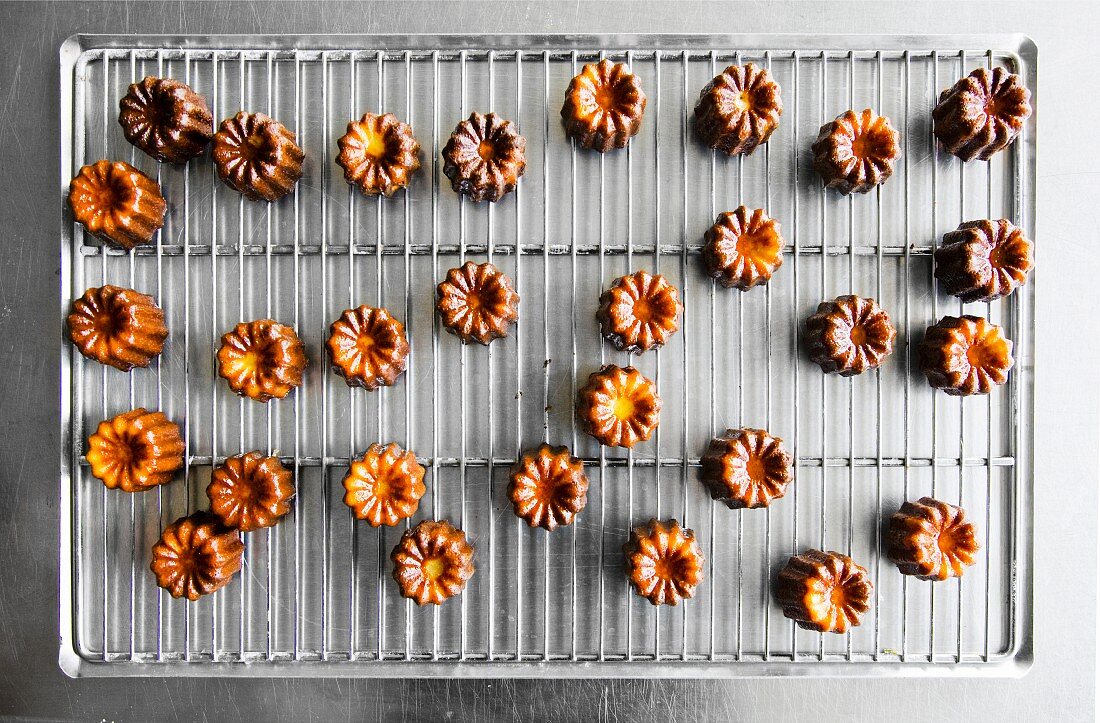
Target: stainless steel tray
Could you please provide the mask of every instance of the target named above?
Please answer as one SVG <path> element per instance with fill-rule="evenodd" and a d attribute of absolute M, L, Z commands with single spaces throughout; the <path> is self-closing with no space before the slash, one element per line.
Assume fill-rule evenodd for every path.
<path fill-rule="evenodd" d="M 962 164 L 933 145 L 929 112 L 938 92 L 977 65 L 1007 66 L 1036 90 L 1036 48 L 1023 37 L 629 36 L 250 36 L 196 37 L 74 36 L 62 48 L 62 192 L 79 166 L 103 158 L 123 158 L 159 178 L 171 207 L 155 246 L 127 254 L 106 250 L 65 216 L 62 234 L 61 311 L 87 287 L 110 281 L 155 294 L 168 315 L 172 338 L 154 366 L 125 375 L 86 361 L 62 341 L 61 666 L 71 675 L 643 676 L 1018 674 L 1031 657 L 1033 284 L 1000 302 L 962 307 L 1003 324 L 1016 345 L 1017 365 L 1009 385 L 986 397 L 960 401 L 932 391 L 913 368 L 912 341 L 941 316 L 961 308 L 933 284 L 931 253 L 940 236 L 966 218 L 1007 217 L 1034 233 L 1034 118 L 1019 141 L 988 163 Z M 244 108 L 267 111 L 296 132 L 308 156 L 297 192 L 274 205 L 248 203 L 218 181 L 206 156 L 183 168 L 160 166 L 125 143 L 114 117 L 127 84 L 147 74 L 177 76 L 207 96 L 218 119 Z M 245 570 L 229 587 L 196 603 L 177 602 L 157 589 L 147 568 L 149 549 L 166 523 L 203 505 L 211 463 L 253 448 L 279 453 L 294 470 L 299 488 L 295 511 L 274 529 L 248 534 Z M 577 381 L 604 361 L 628 361 L 600 340 L 594 316 L 597 296 L 613 277 L 641 268 L 660 271 L 683 291 L 685 326 L 664 349 L 632 360 L 659 385 L 665 407 L 658 435 L 632 452 L 603 449 L 575 429 L 572 408 Z M 340 498 L 347 459 L 379 439 L 414 448 L 429 471 L 429 491 L 416 518 L 446 517 L 466 529 L 476 548 L 478 571 L 463 595 L 438 608 L 418 609 L 397 595 L 386 557 L 403 529 L 374 530 L 354 520 Z M 162 409 L 186 429 L 187 469 L 178 481 L 139 496 L 107 491 L 85 468 L 84 441 L 99 420 L 137 405 Z M 795 628 L 770 599 L 770 581 L 790 553 L 810 547 L 847 551 L 870 570 L 877 590 L 873 608 L 852 634 L 824 636 Z M 934 584 L 905 579 L 883 558 L 879 527 L 900 502 L 926 494 L 963 503 L 979 525 L 984 552 L 963 580 Z M 783 88 L 785 114 L 769 145 L 748 159 L 716 157 L 693 138 L 688 118 L 699 89 L 726 64 L 751 60 L 769 66 Z M 743 424 L 764 426 L 786 439 L 797 459 L 797 480 L 786 497 L 765 510 L 733 512 L 712 502 L 696 478 L 697 459 L 714 431 Z M 580 65 L 601 56 L 630 62 L 651 98 L 643 129 L 626 150 L 601 156 L 571 148 L 557 118 L 565 85 Z M 819 301 L 849 291 L 877 297 L 899 325 L 898 351 L 878 373 L 853 379 L 825 378 L 800 349 L 799 326 Z M 807 152 L 820 124 L 848 108 L 868 105 L 891 117 L 903 135 L 904 155 L 893 178 L 876 192 L 853 199 L 822 191 Z M 438 151 L 454 124 L 473 110 L 492 110 L 516 121 L 528 142 L 529 168 L 516 193 L 496 205 L 463 203 L 442 176 Z M 213 371 L 218 336 L 237 322 L 267 316 L 295 324 L 312 362 L 299 391 L 265 406 L 234 397 Z M 620 551 L 629 527 L 652 516 L 676 517 L 697 531 L 707 557 L 706 580 L 695 598 L 676 608 L 655 609 L 629 592 Z M 384 304 L 406 320 L 413 349 L 408 371 L 394 387 L 375 393 L 349 389 L 328 370 L 322 351 L 328 325 L 345 307 Z M 590 502 L 577 524 L 550 534 L 530 530 L 514 516 L 503 492 L 516 451 L 545 440 L 568 444 L 589 463 Z M 424 166 L 407 193 L 388 200 L 365 199 L 344 183 L 333 160 L 346 121 L 369 109 L 393 111 L 411 123 L 422 144 Z M 517 281 L 522 319 L 513 335 L 486 348 L 463 348 L 433 317 L 433 284 L 463 258 L 492 259 Z M 744 294 L 716 288 L 698 268 L 702 233 L 719 212 L 743 204 L 768 207 L 789 240 L 785 264 L 769 286 Z"/>

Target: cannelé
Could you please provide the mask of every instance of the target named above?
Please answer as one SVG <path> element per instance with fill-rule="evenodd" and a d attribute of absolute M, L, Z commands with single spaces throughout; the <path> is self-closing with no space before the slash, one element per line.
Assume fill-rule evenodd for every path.
<path fill-rule="evenodd" d="M 604 153 L 617 148 L 622 148 L 640 131 L 647 101 L 639 80 L 626 65 L 605 59 L 598 63 L 585 65 L 580 73 L 573 78 L 568 86 L 561 114 L 567 134 L 583 147 Z"/>
<path fill-rule="evenodd" d="M 935 276 L 942 290 L 967 302 L 989 302 L 1006 296 L 1025 283 L 1033 264 L 1033 245 L 1020 228 L 1005 219 L 963 222 L 956 230 L 945 234 L 941 245 L 935 251 Z"/>
<path fill-rule="evenodd" d="M 392 385 L 405 369 L 410 348 L 406 336 L 404 325 L 386 309 L 363 305 L 353 309 L 345 310 L 339 319 L 331 324 L 329 338 L 326 343 L 334 371 L 344 379 L 349 386 L 358 386 L 370 390 Z"/>
<path fill-rule="evenodd" d="M 783 496 L 792 479 L 792 459 L 783 446 L 783 440 L 761 429 L 743 428 L 728 430 L 722 435 L 713 439 L 701 459 L 700 478 L 714 499 L 722 502 L 732 509 L 767 507 L 774 500 Z"/>
<path fill-rule="evenodd" d="M 915 576 L 923 580 L 942 580 L 963 575 L 966 567 L 973 564 L 979 548 L 974 525 L 967 520 L 965 511 L 960 507 L 925 496 L 914 502 L 905 502 L 898 511 L 891 516 L 886 537 L 886 554 L 903 574 Z"/>
<path fill-rule="evenodd" d="M 157 585 L 168 591 L 172 597 L 194 601 L 227 585 L 241 569 L 245 547 L 237 531 L 225 527 L 219 518 L 207 512 L 199 511 L 177 520 L 165 528 L 158 542 L 153 545 L 150 567 L 156 578 Z"/>
<path fill-rule="evenodd" d="M 987 160 L 1008 146 L 1018 137 L 1031 113 L 1030 92 L 1024 85 L 1020 77 L 1001 68 L 988 69 L 978 68 L 942 92 L 932 112 L 934 135 L 946 151 L 965 161 L 976 159 Z"/>
<path fill-rule="evenodd" d="M 212 154 L 217 172 L 222 181 L 252 201 L 275 201 L 291 192 L 303 174 L 304 151 L 297 144 L 295 134 L 279 122 L 263 113 L 249 113 L 242 111 L 231 118 L 224 120 L 215 136 Z"/>
<path fill-rule="evenodd" d="M 893 352 L 896 330 L 888 315 L 874 299 L 849 294 L 821 303 L 806 324 L 806 339 L 811 360 L 818 364 L 825 373 L 835 373 L 845 377 L 857 375 L 878 367 Z"/>
<path fill-rule="evenodd" d="M 640 441 L 648 440 L 658 425 L 661 401 L 657 394 L 656 385 L 632 366 L 622 367 L 608 364 L 590 375 L 588 381 L 578 392 L 577 407 L 577 422 L 581 429 L 604 445 L 630 448 Z"/>
<path fill-rule="evenodd" d="M 457 336 L 465 343 L 477 342 L 485 346 L 495 339 L 504 337 L 518 318 L 518 306 L 520 299 L 510 278 L 491 263 L 477 264 L 471 261 L 460 267 L 449 270 L 444 281 L 437 286 L 437 308 L 446 330 Z"/>
<path fill-rule="evenodd" d="M 703 89 L 694 110 L 696 134 L 708 147 L 728 155 L 750 154 L 767 141 L 778 126 L 783 110 L 780 86 L 774 81 L 769 71 L 747 62 L 744 66 L 732 65 L 716 76 Z"/>
<path fill-rule="evenodd" d="M 83 167 L 71 181 L 68 199 L 75 220 L 94 236 L 105 242 L 126 250 L 152 242 L 157 231 L 163 227 L 167 206 L 158 183 L 128 163 L 102 160 Z"/>
<path fill-rule="evenodd" d="M 150 412 L 140 407 L 99 423 L 96 432 L 89 438 L 86 456 L 92 475 L 103 482 L 107 488 L 131 492 L 140 492 L 169 482 L 184 465 L 185 444 L 178 426 L 159 411 Z"/>
<path fill-rule="evenodd" d="M 189 86 L 175 79 L 148 76 L 138 82 L 130 85 L 127 93 L 120 101 L 119 123 L 127 140 L 132 144 L 156 160 L 178 164 L 183 163 L 203 153 L 213 136 L 213 119 L 205 98 L 197 93 Z"/>
<path fill-rule="evenodd" d="M 979 317 L 966 315 L 960 317 L 946 316 L 933 326 L 928 328 L 918 348 L 919 366 L 931 386 L 953 396 L 964 396 L 989 393 L 994 388 L 1007 382 L 1009 373 L 1014 364 L 1011 341 L 1006 338 L 1002 328 Z"/>
<path fill-rule="evenodd" d="M 763 210 L 741 206 L 733 211 L 720 214 L 705 234 L 705 242 L 701 256 L 707 272 L 721 286 L 745 291 L 755 286 L 767 284 L 783 262 L 782 254 L 783 240 L 780 231 L 780 225 Z"/>
<path fill-rule="evenodd" d="M 399 190 L 407 187 L 412 177 L 420 168 L 419 152 L 420 146 L 413 134 L 411 127 L 390 113 L 382 114 L 365 113 L 360 120 L 348 122 L 346 134 L 337 140 L 339 151 L 337 162 L 343 170 L 345 180 L 350 184 L 356 186 L 366 195 L 378 195 L 391 196 Z"/>
<path fill-rule="evenodd" d="M 811 549 L 792 557 L 777 577 L 774 590 L 776 601 L 782 607 L 784 616 L 795 621 L 799 627 L 823 633 L 843 633 L 860 624 L 862 615 L 870 608 L 873 586 L 866 569 L 856 563 L 849 557 L 840 553 Z"/>
<path fill-rule="evenodd" d="M 677 290 L 663 275 L 638 271 L 615 280 L 609 289 L 602 294 L 596 316 L 600 324 L 602 333 L 617 349 L 634 353 L 640 353 L 662 346 L 679 328 L 679 317 L 684 309 Z"/>
<path fill-rule="evenodd" d="M 465 533 L 444 520 L 439 521 L 425 520 L 405 532 L 390 556 L 394 566 L 393 576 L 398 585 L 401 595 L 411 599 L 419 605 L 430 604 L 440 604 L 461 592 L 475 571 L 473 560 L 473 549 L 467 541 Z"/>
<path fill-rule="evenodd" d="M 213 471 L 206 492 L 210 502 L 210 511 L 222 520 L 223 525 L 245 532 L 273 526 L 290 511 L 290 503 L 295 493 L 292 473 L 283 466 L 277 457 L 265 455 L 257 450 L 243 454 L 229 457 Z"/>
<path fill-rule="evenodd" d="M 652 518 L 648 523 L 634 528 L 623 547 L 628 578 L 638 594 L 647 599 L 654 605 L 676 605 L 683 600 L 690 599 L 703 580 L 705 559 L 693 531 L 683 527 L 675 520 L 661 521 Z"/>
<path fill-rule="evenodd" d="M 820 175 L 826 187 L 835 189 L 846 195 L 852 193 L 866 193 L 889 178 L 900 155 L 900 135 L 885 116 L 881 116 L 869 108 L 859 112 L 849 110 L 822 126 L 818 136 L 812 146 L 814 168 Z"/>
<path fill-rule="evenodd" d="M 577 514 L 586 507 L 589 483 L 580 459 L 572 455 L 566 447 L 543 444 L 536 448 L 523 452 L 511 469 L 508 496 L 512 503 L 516 515 L 533 527 L 541 527 L 551 532 L 558 527 L 571 524 Z"/>
<path fill-rule="evenodd" d="M 365 521 L 373 527 L 397 525 L 401 520 L 408 519 L 415 513 L 426 490 L 424 482 L 425 470 L 417 461 L 415 455 L 393 443 L 385 444 L 371 444 L 361 458 L 352 461 L 343 482 L 345 490 L 344 501 L 352 510 L 357 518 Z"/>
<path fill-rule="evenodd" d="M 264 319 L 239 324 L 221 337 L 221 346 L 217 353 L 219 375 L 224 378 L 235 393 L 262 402 L 284 397 L 300 384 L 307 362 L 304 345 L 292 328 L 269 319 Z"/>
<path fill-rule="evenodd" d="M 468 196 L 472 201 L 498 201 L 515 188 L 526 167 L 525 149 L 526 142 L 513 123 L 493 113 L 483 115 L 475 112 L 466 120 L 459 123 L 442 151 L 444 174 L 450 179 L 454 192 Z"/>
<path fill-rule="evenodd" d="M 70 338 L 81 354 L 100 363 L 125 371 L 138 367 L 147 367 L 163 350 L 168 334 L 164 313 L 156 304 L 152 297 L 128 288 L 106 285 L 89 289 L 78 299 L 73 302 L 72 310 L 67 319 Z"/>

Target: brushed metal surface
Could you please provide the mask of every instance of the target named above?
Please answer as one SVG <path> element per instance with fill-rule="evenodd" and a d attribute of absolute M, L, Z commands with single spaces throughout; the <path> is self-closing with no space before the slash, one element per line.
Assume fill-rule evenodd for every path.
<path fill-rule="evenodd" d="M 274 717 L 517 719 L 645 719 L 655 714 L 686 719 L 772 718 L 811 713 L 822 719 L 865 719 L 887 710 L 895 720 L 922 720 L 931 707 L 944 720 L 984 717 L 1078 720 L 1092 719 L 1095 624 L 1094 568 L 1098 390 L 1079 370 L 1099 352 L 1091 318 L 1096 299 L 1095 228 L 1100 227 L 1095 136 L 1087 123 L 1098 114 L 1096 95 L 1081 92 L 1083 62 L 1098 29 L 1094 7 L 1067 3 L 1039 13 L 1030 4 L 954 3 L 915 6 L 820 3 L 759 4 L 749 13 L 735 4 L 605 5 L 596 12 L 582 4 L 394 5 L 283 5 L 235 3 L 141 5 L 57 3 L 0 6 L 0 33 L 11 58 L 0 67 L 0 161 L 6 170 L 0 212 L 6 236 L 0 247 L 0 356 L 4 435 L 0 443 L 0 465 L 8 498 L 0 513 L 6 543 L 0 549 L 0 601 L 5 615 L 0 631 L 0 713 L 54 719 L 117 719 Z M 1045 108 L 1040 134 L 1038 234 L 1053 252 L 1040 257 L 1039 288 L 1054 287 L 1037 310 L 1037 469 L 1035 666 L 1022 680 L 936 681 L 775 680 L 771 681 L 248 681 L 223 679 L 136 681 L 66 679 L 57 667 L 56 479 L 57 475 L 57 279 L 55 219 L 58 209 L 56 47 L 73 32 L 209 33 L 224 32 L 438 31 L 442 16 L 449 31 L 708 31 L 719 25 L 743 32 L 1027 32 L 1042 47 L 1039 102 Z"/>

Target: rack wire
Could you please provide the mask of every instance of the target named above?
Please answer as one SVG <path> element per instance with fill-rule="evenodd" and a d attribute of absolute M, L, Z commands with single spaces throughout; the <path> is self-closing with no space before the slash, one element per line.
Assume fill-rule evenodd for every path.
<path fill-rule="evenodd" d="M 940 236 L 964 219 L 1006 217 L 1032 232 L 1033 131 L 989 163 L 965 164 L 935 149 L 929 112 L 940 89 L 977 66 L 1007 66 L 1034 86 L 1034 59 L 1017 39 L 883 39 L 872 50 L 838 38 L 621 37 L 607 38 L 332 38 L 233 39 L 77 38 L 63 50 L 63 180 L 98 158 L 125 158 L 161 182 L 171 211 L 154 245 L 128 253 L 106 248 L 65 219 L 62 308 L 86 288 L 114 282 L 156 295 L 173 336 L 154 366 L 124 375 L 94 364 L 63 345 L 62 662 L 67 671 L 93 675 L 200 674 L 216 662 L 231 674 L 540 675 L 898 674 L 1000 670 L 1027 660 L 1030 648 L 1030 391 L 1033 293 L 1030 285 L 998 303 L 961 305 L 935 288 L 930 257 Z M 259 109 L 286 123 L 307 153 L 306 172 L 295 193 L 274 204 L 251 204 L 219 183 L 207 156 L 180 167 L 160 166 L 125 143 L 112 110 L 128 84 L 148 74 L 179 77 L 208 98 L 216 118 Z M 204 506 L 211 465 L 253 448 L 279 456 L 294 472 L 298 490 L 295 510 L 275 528 L 246 534 L 245 568 L 229 587 L 195 603 L 173 600 L 156 587 L 147 569 L 149 548 L 172 519 Z M 460 598 L 421 610 L 398 596 L 386 558 L 405 527 L 372 531 L 344 509 L 340 482 L 350 460 L 371 442 L 395 441 L 417 452 L 430 488 L 415 519 L 448 518 L 467 531 L 479 569 Z M 788 556 L 809 547 L 843 550 L 870 570 L 877 594 L 863 625 L 842 637 L 799 630 L 771 602 L 770 582 Z M 977 313 L 1003 325 L 1016 344 L 1017 366 L 1008 385 L 985 398 L 960 400 L 933 393 L 913 367 L 912 344 L 941 314 Z M 139 405 L 161 409 L 184 429 L 187 462 L 182 478 L 141 496 L 106 491 L 84 463 L 85 439 L 100 420 Z M 881 522 L 904 501 L 926 494 L 964 504 L 979 527 L 985 551 L 964 579 L 934 584 L 904 579 L 882 555 Z M 695 139 L 689 117 L 698 90 L 726 64 L 765 64 L 783 88 L 784 119 L 766 147 L 750 157 L 720 158 Z M 785 439 L 796 460 L 796 480 L 787 496 L 765 510 L 730 511 L 711 502 L 695 471 L 710 436 L 739 425 L 764 426 Z M 555 120 L 566 84 L 581 65 L 605 57 L 630 64 L 650 98 L 642 131 L 625 150 L 602 155 L 575 148 Z M 846 198 L 823 190 L 808 161 L 808 146 L 820 125 L 847 108 L 873 107 L 896 121 L 905 151 L 893 178 L 870 195 Z M 875 296 L 897 322 L 897 350 L 880 371 L 849 380 L 823 376 L 800 349 L 800 325 L 819 302 L 844 292 Z M 496 205 L 468 203 L 449 190 L 438 155 L 449 129 L 475 109 L 514 119 L 527 139 L 528 170 L 515 193 Z M 292 397 L 264 405 L 236 398 L 215 375 L 218 338 L 236 323 L 264 316 L 293 323 L 308 350 L 310 368 Z M 633 364 L 656 381 L 665 406 L 655 438 L 631 451 L 604 448 L 577 432 L 572 402 L 581 379 L 604 363 Z M 620 550 L 630 527 L 652 517 L 675 517 L 697 532 L 708 563 L 699 595 L 676 609 L 655 609 L 631 594 Z M 329 324 L 346 307 L 381 304 L 403 317 L 412 348 L 407 372 L 395 385 L 372 394 L 334 382 L 322 350 Z M 411 125 L 421 143 L 423 167 L 406 194 L 369 200 L 342 182 L 333 160 L 344 125 L 368 110 L 394 112 Z M 614 277 L 640 269 L 662 273 L 680 289 L 686 308 L 680 332 L 661 350 L 634 358 L 601 343 L 594 315 L 599 295 Z M 468 258 L 495 262 L 517 282 L 521 317 L 513 334 L 487 348 L 466 348 L 442 331 L 433 311 L 435 283 Z M 542 441 L 570 445 L 590 471 L 589 504 L 575 525 L 547 534 L 515 519 L 505 494 L 508 468 L 521 451 Z M 743 294 L 715 287 L 698 262 L 703 232 L 720 212 L 742 204 L 766 209 L 784 226 L 785 262 L 769 286 Z"/>

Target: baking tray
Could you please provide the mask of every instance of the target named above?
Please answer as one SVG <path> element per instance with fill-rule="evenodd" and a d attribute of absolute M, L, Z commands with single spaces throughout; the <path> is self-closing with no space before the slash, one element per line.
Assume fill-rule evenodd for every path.
<path fill-rule="evenodd" d="M 1015 675 L 1031 660 L 1031 607 L 1034 282 L 994 304 L 960 304 L 933 283 L 931 254 L 940 236 L 965 219 L 1004 216 L 1034 234 L 1035 118 L 1015 144 L 988 163 L 962 163 L 933 144 L 929 113 L 939 91 L 978 65 L 1010 67 L 1036 92 L 1036 49 L 1022 36 L 613 35 L 609 36 L 80 36 L 61 47 L 62 157 L 59 209 L 75 170 L 99 158 L 125 159 L 160 180 L 169 203 L 168 219 L 154 245 L 128 254 L 105 249 L 63 213 L 61 312 L 87 287 L 115 282 L 156 295 L 173 335 L 153 366 L 126 374 L 88 362 L 62 340 L 60 664 L 71 675 L 722 677 L 749 675 Z M 219 182 L 206 155 L 184 167 L 160 166 L 125 142 L 114 117 L 127 85 L 147 74 L 180 77 L 209 98 L 216 119 L 245 109 L 266 111 L 295 131 L 308 159 L 298 191 L 275 204 L 249 203 Z M 167 523 L 202 506 L 212 463 L 253 448 L 277 454 L 294 470 L 299 490 L 294 511 L 273 529 L 246 534 L 245 569 L 228 587 L 195 603 L 174 600 L 157 588 L 147 568 L 149 549 Z M 460 598 L 421 610 L 397 595 L 386 556 L 405 528 L 375 530 L 355 521 L 341 499 L 345 466 L 371 442 L 393 440 L 416 451 L 428 471 L 428 492 L 414 520 L 445 516 L 466 530 L 476 549 L 477 573 Z M 161 409 L 185 429 L 186 469 L 177 481 L 137 496 L 106 490 L 85 467 L 85 439 L 99 420 L 138 405 Z M 861 626 L 844 636 L 798 630 L 770 599 L 770 582 L 790 554 L 811 547 L 846 551 L 869 569 L 877 594 Z M 1015 341 L 1017 364 L 1008 385 L 988 396 L 959 400 L 932 391 L 914 368 L 913 341 L 940 316 L 961 311 L 988 316 Z M 749 158 L 719 158 L 694 139 L 688 118 L 699 89 L 723 67 L 748 60 L 768 66 L 782 87 L 786 112 L 769 144 Z M 967 507 L 985 546 L 964 579 L 932 584 L 905 578 L 882 556 L 881 522 L 903 502 L 928 493 Z M 601 57 L 630 62 L 650 98 L 645 123 L 628 149 L 603 156 L 571 147 L 557 118 L 565 86 L 581 65 Z M 698 457 L 714 432 L 741 425 L 764 426 L 785 439 L 798 463 L 789 494 L 765 510 L 732 511 L 712 502 L 697 478 Z M 875 296 L 898 323 L 897 351 L 878 372 L 851 379 L 825 377 L 800 348 L 799 326 L 821 300 L 849 292 Z M 821 124 L 846 109 L 868 106 L 891 117 L 902 134 L 903 156 L 890 182 L 868 195 L 848 198 L 823 190 L 810 164 L 809 145 Z M 516 121 L 528 144 L 528 170 L 516 192 L 495 205 L 464 203 L 443 178 L 438 153 L 457 120 L 490 109 Z M 295 325 L 312 361 L 302 386 L 288 398 L 265 405 L 238 399 L 215 376 L 218 337 L 238 321 L 269 316 Z M 603 362 L 630 362 L 657 381 L 665 406 L 657 435 L 631 452 L 601 447 L 575 428 L 572 402 L 578 382 Z M 683 328 L 664 349 L 631 359 L 601 342 L 594 313 L 600 291 L 617 275 L 641 268 L 661 272 L 681 289 L 686 306 Z M 349 389 L 327 369 L 322 344 L 340 310 L 363 303 L 386 306 L 405 319 L 412 347 L 408 372 L 391 388 L 372 393 Z M 629 590 L 620 549 L 629 528 L 652 517 L 675 517 L 696 531 L 707 558 L 706 577 L 694 600 L 656 610 Z M 545 440 L 570 445 L 589 465 L 590 503 L 575 525 L 548 534 L 518 521 L 505 497 L 508 467 L 519 451 Z M 466 258 L 493 261 L 517 282 L 522 319 L 512 335 L 485 348 L 466 348 L 441 330 L 433 312 L 435 282 Z M 394 112 L 412 125 L 423 147 L 423 168 L 406 193 L 387 200 L 365 198 L 345 184 L 335 163 L 335 139 L 366 110 Z M 715 287 L 699 268 L 701 237 L 718 212 L 743 204 L 764 207 L 784 225 L 786 263 L 767 287 L 744 294 Z"/>

